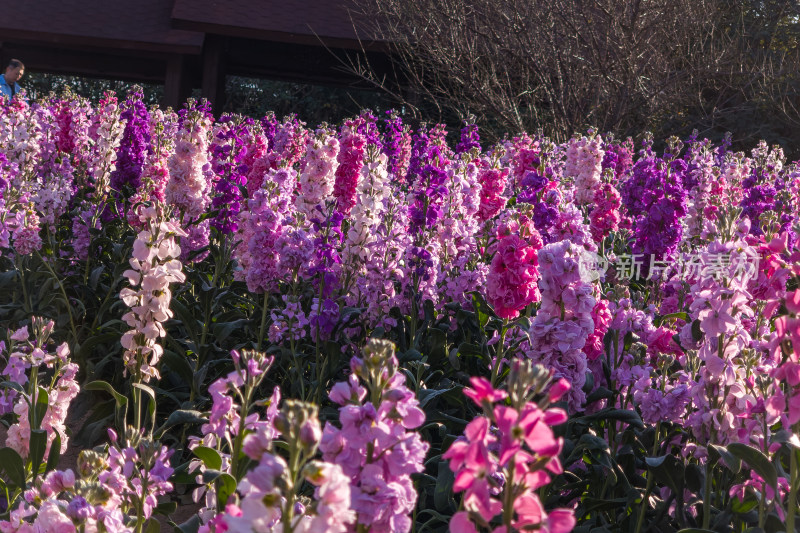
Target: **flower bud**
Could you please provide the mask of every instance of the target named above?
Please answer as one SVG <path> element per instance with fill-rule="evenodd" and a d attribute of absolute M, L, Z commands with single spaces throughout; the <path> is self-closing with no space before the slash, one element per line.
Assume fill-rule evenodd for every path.
<path fill-rule="evenodd" d="M 89 450 L 81 451 L 77 460 L 77 468 L 79 473 L 82 478 L 89 478 L 99 473 L 108 467 L 107 463 L 104 457 L 95 451 Z"/>
<path fill-rule="evenodd" d="M 391 367 L 395 349 L 395 345 L 388 340 L 371 338 L 363 350 L 363 356 L 364 363 L 369 370 L 380 370 L 386 368 L 393 370 Z"/>

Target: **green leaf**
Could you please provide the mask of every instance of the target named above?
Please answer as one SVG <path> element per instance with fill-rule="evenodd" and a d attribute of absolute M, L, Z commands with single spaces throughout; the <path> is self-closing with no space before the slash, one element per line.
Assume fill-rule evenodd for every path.
<path fill-rule="evenodd" d="M 168 516 L 176 511 L 178 506 L 177 502 L 172 501 L 168 501 L 159 504 L 154 508 L 154 512 L 167 516 Z"/>
<path fill-rule="evenodd" d="M 437 328 L 432 328 L 428 330 L 425 340 L 425 352 L 433 360 L 443 359 L 447 355 L 446 350 L 446 346 L 447 336 L 445 332 Z"/>
<path fill-rule="evenodd" d="M 671 455 L 656 457 L 649 457 L 645 458 L 649 470 L 655 475 L 655 479 L 665 484 L 671 489 L 673 493 L 678 495 L 682 494 L 684 483 L 685 472 L 683 463 Z"/>
<path fill-rule="evenodd" d="M 237 487 L 237 483 L 235 478 L 229 474 L 223 473 L 215 479 L 217 490 L 218 505 L 222 505 L 224 507 L 228 502 L 229 497 L 235 493 Z"/>
<path fill-rule="evenodd" d="M 194 516 L 193 516 L 185 522 L 175 527 L 175 533 L 197 533 L 201 525 L 201 521 L 199 516 L 195 514 Z"/>
<path fill-rule="evenodd" d="M 586 496 L 582 502 L 582 508 L 585 513 L 593 513 L 599 511 L 612 511 L 624 507 L 628 499 L 624 497 L 612 499 L 603 499 Z"/>
<path fill-rule="evenodd" d="M 166 421 L 159 428 L 155 433 L 160 436 L 168 429 L 176 425 L 187 424 L 205 423 L 209 420 L 200 412 L 195 410 L 178 410 L 171 413 Z"/>
<path fill-rule="evenodd" d="M 740 501 L 738 498 L 734 498 L 732 504 L 732 511 L 738 514 L 744 514 L 754 509 L 758 505 L 758 501 L 752 497 L 747 497 L 744 501 Z"/>
<path fill-rule="evenodd" d="M 150 400 L 147 405 L 147 412 L 151 419 L 152 428 L 155 429 L 156 417 L 155 418 L 156 404 L 156 393 L 150 386 L 139 383 L 134 383 L 132 386 L 147 393 L 150 398 Z"/>
<path fill-rule="evenodd" d="M 480 346 L 466 342 L 462 342 L 458 348 L 458 352 L 460 356 L 472 356 L 479 357 L 483 356 L 483 352 Z"/>
<path fill-rule="evenodd" d="M 32 422 L 31 428 L 36 427 L 40 427 L 41 423 L 45 416 L 49 405 L 49 396 L 46 389 L 43 387 L 39 387 L 36 399 L 35 411 L 36 421 L 36 425 L 34 426 Z"/>
<path fill-rule="evenodd" d="M 109 393 L 114 397 L 117 407 L 125 406 L 127 404 L 128 398 L 120 394 L 114 389 L 112 385 L 105 381 L 96 380 L 85 385 L 84 389 L 89 390 L 101 390 L 105 391 Z"/>
<path fill-rule="evenodd" d="M 189 309 L 177 298 L 173 298 L 170 303 L 170 308 L 174 313 L 176 317 L 184 326 L 192 339 L 194 340 L 198 338 L 197 327 L 198 329 L 198 322 L 194 317 Z"/>
<path fill-rule="evenodd" d="M 55 437 L 51 445 L 45 469 L 45 473 L 56 469 L 61 455 L 61 438 L 60 434 L 56 431 Z"/>
<path fill-rule="evenodd" d="M 484 298 L 478 291 L 473 291 L 471 293 L 476 317 L 481 328 L 484 329 L 486 325 L 492 317 L 496 317 L 496 313 Z"/>
<path fill-rule="evenodd" d="M 742 463 L 741 459 L 729 452 L 725 446 L 709 444 L 709 449 L 715 452 L 723 459 L 725 466 L 735 474 L 741 472 Z"/>
<path fill-rule="evenodd" d="M 682 320 L 687 323 L 691 321 L 691 318 L 689 314 L 685 312 L 674 312 L 658 317 L 654 318 L 654 325 L 657 327 L 661 325 L 665 322 L 672 319 L 678 319 Z"/>
<path fill-rule="evenodd" d="M 107 342 L 118 341 L 120 334 L 117 332 L 109 332 L 101 334 L 96 334 L 85 340 L 76 352 L 76 360 L 87 360 L 95 348 L 99 345 Z"/>
<path fill-rule="evenodd" d="M 602 399 L 608 399 L 613 397 L 613 392 L 605 387 L 599 387 L 593 392 L 587 396 L 586 401 L 586 405 L 593 403 Z"/>
<path fill-rule="evenodd" d="M 696 319 L 692 322 L 691 329 L 692 337 L 695 342 L 700 342 L 704 336 L 700 326 L 700 321 Z"/>
<path fill-rule="evenodd" d="M 578 420 L 585 421 L 614 420 L 623 422 L 638 428 L 644 428 L 644 425 L 639 414 L 636 411 L 611 408 L 607 408 L 592 414 L 582 417 Z"/>
<path fill-rule="evenodd" d="M 156 397 L 155 391 L 149 386 L 141 383 L 134 383 L 133 386 L 134 387 L 141 390 L 145 392 L 155 401 Z"/>
<path fill-rule="evenodd" d="M 700 528 L 685 528 L 680 530 L 679 529 L 678 533 L 715 533 L 714 531 L 706 529 Z"/>
<path fill-rule="evenodd" d="M 0 473 L 4 474 L 16 487 L 24 488 L 26 478 L 24 462 L 22 458 L 16 451 L 11 448 L 0 448 Z"/>
<path fill-rule="evenodd" d="M 3 381 L 5 382 L 0 383 L 0 387 L 5 388 L 9 388 L 22 393 L 25 393 L 25 389 L 19 384 L 14 382 L 7 381 Z"/>
<path fill-rule="evenodd" d="M 434 491 L 434 503 L 436 508 L 439 512 L 446 513 L 452 511 L 454 506 L 453 493 L 453 485 L 455 478 L 454 474 L 450 468 L 448 461 L 440 461 L 438 464 L 438 472 L 436 484 Z"/>
<path fill-rule="evenodd" d="M 151 518 L 147 522 L 144 528 L 144 533 L 160 533 L 161 529 L 158 520 Z"/>
<path fill-rule="evenodd" d="M 224 341 L 235 331 L 243 329 L 249 321 L 248 319 L 239 319 L 233 321 L 213 324 L 212 331 L 216 343 L 221 346 Z"/>
<path fill-rule="evenodd" d="M 425 407 L 430 401 L 439 396 L 448 392 L 455 387 L 449 387 L 451 388 L 437 389 L 420 389 L 418 392 L 418 396 L 420 403 L 420 407 Z"/>
<path fill-rule="evenodd" d="M 171 350 L 165 350 L 162 359 L 164 364 L 177 373 L 184 382 L 188 384 L 192 383 L 194 370 L 186 357 L 179 354 Z"/>
<path fill-rule="evenodd" d="M 764 480 L 777 492 L 777 472 L 774 466 L 766 456 L 760 451 L 750 446 L 740 443 L 732 443 L 727 446 L 729 452 L 746 463 Z"/>
<path fill-rule="evenodd" d="M 31 473 L 37 474 L 45 454 L 47 442 L 47 434 L 46 430 L 40 429 L 32 429 L 30 433 L 30 440 L 29 445 L 31 465 Z"/>
<path fill-rule="evenodd" d="M 100 265 L 92 270 L 89 277 L 89 286 L 92 290 L 96 292 L 100 277 L 105 269 L 105 265 Z"/>
<path fill-rule="evenodd" d="M 105 391 L 112 395 L 114 399 L 116 408 L 115 411 L 115 421 L 118 428 L 124 427 L 127 414 L 127 410 L 128 398 L 120 394 L 114 389 L 112 385 L 105 381 L 98 380 L 89 383 L 83 388 L 87 390 L 100 390 Z"/>
<path fill-rule="evenodd" d="M 203 446 L 199 446 L 192 451 L 204 464 L 208 469 L 219 470 L 222 465 L 222 460 L 220 454 L 215 450 L 211 448 Z"/>

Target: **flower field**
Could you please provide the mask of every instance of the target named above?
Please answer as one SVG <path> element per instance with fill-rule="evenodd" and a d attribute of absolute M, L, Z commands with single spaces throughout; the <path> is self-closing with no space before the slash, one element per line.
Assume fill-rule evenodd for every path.
<path fill-rule="evenodd" d="M 800 467 L 800 167 L 763 142 L 745 154 L 699 138 L 668 139 L 660 151 L 647 136 L 637 145 L 589 130 L 561 144 L 526 134 L 488 146 L 473 124 L 450 136 L 443 126 L 410 127 L 394 112 L 378 118 L 367 111 L 339 125 L 307 126 L 293 117 L 253 119 L 230 115 L 215 119 L 204 102 L 190 101 L 178 112 L 147 109 L 136 89 L 124 98 L 109 94 L 95 106 L 68 91 L 40 102 L 0 101 L 0 464 L 0 532 L 475 532 L 672 532 L 797 531 Z"/>

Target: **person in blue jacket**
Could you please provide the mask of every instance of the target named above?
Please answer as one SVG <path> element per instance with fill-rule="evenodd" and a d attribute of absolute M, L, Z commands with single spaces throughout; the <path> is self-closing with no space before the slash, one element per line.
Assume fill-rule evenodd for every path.
<path fill-rule="evenodd" d="M 23 77 L 25 66 L 19 59 L 11 59 L 3 74 L 0 77 L 0 93 L 12 99 L 21 89 L 17 82 Z"/>

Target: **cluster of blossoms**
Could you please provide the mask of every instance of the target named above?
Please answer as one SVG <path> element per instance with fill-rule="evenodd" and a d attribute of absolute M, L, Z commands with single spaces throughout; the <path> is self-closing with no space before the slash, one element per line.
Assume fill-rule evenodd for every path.
<path fill-rule="evenodd" d="M 347 216 L 355 203 L 355 195 L 362 164 L 366 142 L 364 136 L 357 131 L 357 121 L 352 121 L 344 126 L 339 143 L 340 147 L 337 160 L 338 164 L 335 173 L 335 179 L 333 193 L 337 200 L 337 209 Z"/>
<path fill-rule="evenodd" d="M 213 222 L 214 227 L 224 234 L 235 233 L 238 227 L 237 217 L 241 207 L 241 196 L 240 187 L 245 185 L 247 168 L 244 162 L 247 152 L 245 144 L 248 122 L 244 121 L 237 123 L 236 119 L 229 115 L 225 115 L 216 123 L 210 150 L 212 157 L 212 168 L 215 174 L 214 195 L 211 205 L 218 213 Z"/>
<path fill-rule="evenodd" d="M 197 503 L 203 496 L 205 505 L 200 512 L 201 520 L 206 523 L 215 516 L 218 507 L 216 484 L 204 481 L 203 475 L 209 468 L 229 474 L 238 466 L 238 458 L 244 446 L 245 432 L 256 432 L 248 436 L 251 448 L 258 442 L 266 450 L 276 434 L 273 425 L 280 399 L 280 390 L 276 387 L 268 401 L 264 418 L 253 410 L 258 388 L 274 360 L 258 352 L 244 351 L 240 352 L 234 351 L 232 355 L 235 370 L 213 382 L 208 388 L 212 403 L 207 422 L 201 426 L 202 437 L 189 437 L 189 448 L 195 450 L 201 447 L 212 451 L 219 459 L 218 464 L 208 465 L 200 459 L 193 460 L 189 468 L 190 472 L 198 472 L 197 481 L 199 486 L 192 495 Z"/>
<path fill-rule="evenodd" d="M 106 277 L 93 252 L 109 253 L 108 240 L 138 233 L 122 299 L 130 308 L 123 318 L 131 329 L 122 337 L 126 370 L 139 382 L 156 380 L 173 284 L 185 281 L 180 265 L 193 261 L 199 274 L 214 268 L 213 291 L 229 284 L 228 272 L 248 286 L 255 317 L 262 316 L 258 342 L 294 356 L 291 376 L 330 379 L 319 345 L 353 346 L 374 334 L 411 341 L 407 346 L 424 352 L 432 328 L 444 333 L 446 347 L 485 342 L 496 354 L 491 386 L 497 386 L 503 359 L 537 362 L 572 386 L 562 393 L 571 414 L 631 409 L 659 438 L 679 424 L 683 431 L 652 453 L 687 450 L 679 459 L 710 472 L 711 486 L 721 486 L 714 447 L 748 445 L 781 467 L 774 487 L 757 472 L 743 474 L 711 505 L 715 513 L 735 500 L 758 498 L 760 515 L 788 510 L 784 485 L 791 485 L 785 432 L 796 432 L 800 411 L 798 367 L 797 219 L 800 206 L 800 166 L 786 163 L 782 150 L 761 144 L 748 155 L 692 137 L 685 145 L 671 138 L 665 152 L 657 154 L 649 138 L 637 154 L 630 140 L 619 142 L 591 131 L 559 145 L 540 135 L 521 135 L 482 150 L 476 128 L 468 124 L 451 150 L 442 126 L 410 128 L 396 112 L 381 120 L 366 112 L 340 126 L 309 129 L 295 118 L 251 120 L 230 116 L 216 121 L 204 103 L 192 102 L 180 113 L 146 108 L 135 89 L 123 103 L 107 94 L 95 108 L 69 92 L 30 105 L 21 100 L 0 101 L 0 243 L 4 268 L 53 270 L 70 311 L 77 310 L 73 278 Z M 353 363 L 348 381 L 336 385 L 329 398 L 340 406 L 338 423 L 319 430 L 312 407 L 287 404 L 279 429 L 277 389 L 265 416 L 256 398 L 236 390 L 256 390 L 250 376 L 264 376 L 266 360 L 243 355 L 234 373 L 211 385 L 211 417 L 193 446 L 206 503 L 202 517 L 207 528 L 247 528 L 260 512 L 265 518 L 255 528 L 407 529 L 416 494 L 410 476 L 421 471 L 426 446 L 413 431 L 422 423 L 421 413 L 390 355 L 380 372 L 368 355 L 389 349 L 373 346 Z M 20 335 L 3 372 L 23 389 L 2 391 L 0 405 L 10 420 L 8 444 L 22 454 L 41 431 L 65 445 L 64 416 L 75 375 L 63 349 L 50 361 Z M 487 479 L 489 497 L 458 482 L 468 494 L 454 527 L 487 528 L 505 520 L 510 527 L 558 529 L 559 512 L 534 520 L 537 504 L 528 488 L 518 505 L 496 513 L 495 497 L 515 475 L 501 449 L 501 433 L 520 434 L 506 403 L 470 428 L 467 438 L 486 446 L 496 478 L 471 470 L 476 479 Z M 303 462 L 311 465 L 318 450 L 324 458 L 303 474 L 271 446 L 274 439 L 293 439 L 295 422 L 304 428 Z M 53 410 L 33 423 L 26 399 L 43 397 L 30 381 L 34 369 L 60 375 L 46 393 Z M 220 483 L 209 481 L 211 469 L 245 481 L 230 502 L 215 501 Z M 706 518 L 698 499 L 686 497 L 664 512 L 683 526 L 688 516 Z M 459 335 L 473 310 L 481 327 L 497 336 Z M 634 253 L 644 258 L 638 275 L 625 280 L 622 265 Z M 40 520 L 25 507 L 14 510 L 18 526 Z M 688 273 L 659 268 L 656 262 L 692 264 Z M 40 525 L 57 516 L 56 501 L 43 507 Z M 127 520 L 94 508 L 91 520 Z M 527 488 L 545 481 L 538 472 L 525 471 Z M 615 451 L 619 421 L 604 428 Z M 219 466 L 204 463 L 204 447 L 219 455 Z M 317 504 L 298 503 L 298 493 L 316 493 Z M 587 273 L 589 260 L 615 266 Z M 245 474 L 241 453 L 260 469 Z M 314 489 L 287 486 L 305 477 Z M 552 457 L 527 442 L 522 449 Z M 64 514 L 78 527 L 92 523 Z M 486 387 L 496 405 L 503 394 Z M 591 521 L 600 511 L 581 515 Z"/>
<path fill-rule="evenodd" d="M 125 124 L 119 147 L 116 152 L 116 162 L 114 170 L 110 174 L 110 188 L 118 194 L 128 197 L 141 185 L 141 176 L 150 141 L 148 113 L 143 101 L 143 91 L 137 88 L 132 90 L 121 107 L 122 111 L 120 117 Z"/>
<path fill-rule="evenodd" d="M 592 202 L 595 195 L 595 191 L 600 182 L 600 178 L 602 171 L 602 163 L 605 154 L 602 148 L 603 142 L 601 136 L 593 136 L 589 138 L 576 136 L 567 143 L 566 158 L 564 170 L 564 175 L 575 179 L 575 201 L 582 205 Z"/>
<path fill-rule="evenodd" d="M 593 201 L 594 206 L 590 215 L 590 226 L 593 239 L 597 242 L 602 242 L 612 232 L 618 230 L 621 217 L 619 210 L 621 204 L 621 200 L 618 190 L 610 183 L 602 183 L 595 189 Z"/>
<path fill-rule="evenodd" d="M 89 128 L 89 137 L 94 142 L 90 144 L 90 152 L 87 158 L 87 166 L 90 174 L 88 178 L 94 186 L 94 195 L 100 199 L 110 189 L 110 176 L 116 170 L 117 152 L 125 129 L 126 121 L 122 118 L 117 99 L 113 93 L 109 92 L 99 102 Z"/>
<path fill-rule="evenodd" d="M 156 366 L 163 352 L 158 340 L 166 335 L 163 324 L 173 315 L 169 307 L 171 299 L 170 283 L 185 281 L 180 260 L 180 248 L 175 239 L 187 235 L 175 221 L 165 220 L 160 207 L 156 206 L 140 206 L 140 219 L 144 227 L 135 240 L 130 261 L 131 268 L 124 273 L 132 288 L 122 288 L 120 297 L 131 310 L 121 317 L 131 329 L 122 335 L 121 342 L 124 349 L 123 359 L 126 371 L 131 373 L 136 381 L 148 382 L 151 378 L 160 379 Z"/>
<path fill-rule="evenodd" d="M 25 326 L 13 332 L 9 337 L 8 348 L 0 341 L 0 346 L 5 352 L 6 365 L 2 373 L 8 382 L 14 383 L 19 387 L 5 389 L 0 397 L 0 412 L 5 413 L 13 412 L 17 420 L 8 429 L 5 445 L 16 451 L 21 457 L 26 458 L 30 455 L 32 439 L 46 438 L 45 453 L 40 459 L 47 459 L 54 441 L 61 442 L 56 454 L 66 452 L 69 439 L 65 424 L 68 408 L 80 389 L 75 377 L 79 366 L 69 360 L 70 350 L 66 343 L 60 344 L 52 354 L 48 348 L 55 323 L 33 316 L 30 328 Z M 39 403 L 47 406 L 44 411 L 40 410 Z"/>
<path fill-rule="evenodd" d="M 0 522 L 0 531 L 11 533 L 102 531 L 110 533 L 131 533 L 142 530 L 143 525 L 151 519 L 160 497 L 172 491 L 172 484 L 168 481 L 174 471 L 168 462 L 172 452 L 159 444 L 135 434 L 129 435 L 124 444 L 117 443 L 116 434 L 109 429 L 112 444 L 103 452 L 83 450 L 77 460 L 78 475 L 72 470 L 53 470 L 37 480 L 31 488 L 25 491 L 24 500 L 10 512 L 9 520 Z"/>
<path fill-rule="evenodd" d="M 165 200 L 168 205 L 172 206 L 188 221 L 203 215 L 210 204 L 209 193 L 210 185 L 209 174 L 211 166 L 208 151 L 208 135 L 211 129 L 211 118 L 207 108 L 203 104 L 191 104 L 183 111 L 175 142 L 175 150 L 169 159 L 169 181 L 166 185 Z"/>
<path fill-rule="evenodd" d="M 443 457 L 448 460 L 455 475 L 454 492 L 464 492 L 463 509 L 456 513 L 450 523 L 450 530 L 467 533 L 487 530 L 493 532 L 534 530 L 549 533 L 569 533 L 577 522 L 571 509 L 557 509 L 546 512 L 540 498 L 541 489 L 549 484 L 551 475 L 561 474 L 562 470 L 558 457 L 563 445 L 562 439 L 555 437 L 551 427 L 567 421 L 567 413 L 561 409 L 547 407 L 570 389 L 570 384 L 561 378 L 546 392 L 549 375 L 544 368 L 531 365 L 529 361 L 517 360 L 513 364 L 508 391 L 494 389 L 489 381 L 483 378 L 471 378 L 472 387 L 463 390 L 485 413 L 469 422 L 462 437 L 453 443 Z M 500 526 L 492 528 L 491 523 L 501 514 Z M 538 395 L 543 397 L 538 403 L 530 400 Z M 506 405 L 505 398 L 510 398 L 510 405 Z"/>
<path fill-rule="evenodd" d="M 323 204 L 325 200 L 329 199 L 333 193 L 336 174 L 339 164 L 338 158 L 339 152 L 339 141 L 332 133 L 326 130 L 321 130 L 309 139 L 309 143 L 303 163 L 304 167 L 298 178 L 298 188 L 303 193 L 296 197 L 298 211 L 308 216 L 313 216 L 318 205 Z"/>
<path fill-rule="evenodd" d="M 331 400 L 340 405 L 339 412 L 340 429 L 326 422 L 320 445 L 325 460 L 340 467 L 349 480 L 351 499 L 350 507 L 357 513 L 357 524 L 373 531 L 410 531 L 412 523 L 409 515 L 416 506 L 417 495 L 410 475 L 421 472 L 429 445 L 421 440 L 418 433 L 410 431 L 421 426 L 425 418 L 414 393 L 405 386 L 405 374 L 399 371 L 393 345 L 387 341 L 370 339 L 363 351 L 363 358 L 354 357 L 351 361 L 351 374 L 348 381 L 335 384 L 330 393 Z"/>
<path fill-rule="evenodd" d="M 225 502 L 218 502 L 215 483 L 204 481 L 204 475 L 210 468 L 208 460 L 193 460 L 189 471 L 199 471 L 198 482 L 201 486 L 194 494 L 197 500 L 205 493 L 205 506 L 199 513 L 204 524 L 199 530 L 205 532 L 243 531 L 264 533 L 280 531 L 345 533 L 355 521 L 355 514 L 350 508 L 350 480 L 340 466 L 314 459 L 323 434 L 315 405 L 287 399 L 279 410 L 280 391 L 276 388 L 268 402 L 264 418 L 255 409 L 260 403 L 255 395 L 273 360 L 257 352 L 232 352 L 235 370 L 214 382 L 209 389 L 213 401 L 208 423 L 202 425 L 203 439 L 192 438 L 190 445 L 198 456 L 207 458 L 210 451 L 218 461 L 214 469 L 230 476 L 239 472 L 239 459 L 243 452 L 252 462 L 251 469 L 238 481 L 237 492 Z M 312 501 L 298 496 L 303 479 L 315 487 Z M 288 448 L 288 460 L 278 454 L 275 444 L 281 438 Z M 224 512 L 216 513 L 220 507 Z"/>
<path fill-rule="evenodd" d="M 274 430 L 289 446 L 289 461 L 274 453 L 272 439 L 259 430 L 245 438 L 244 452 L 257 465 L 238 483 L 238 502 L 226 504 L 225 512 L 216 516 L 199 531 L 215 533 L 242 531 L 265 533 L 288 531 L 303 533 L 344 533 L 350 530 L 355 518 L 350 508 L 350 491 L 349 480 L 339 465 L 312 460 L 319 444 L 322 432 L 315 405 L 287 399 L 274 421 Z M 313 499 L 301 501 L 295 494 L 304 480 L 314 486 Z"/>
<path fill-rule="evenodd" d="M 520 311 L 530 304 L 540 300 L 538 261 L 537 253 L 542 247 L 542 241 L 532 222 L 523 215 L 519 221 L 511 220 L 499 227 L 497 233 L 498 240 L 487 278 L 487 299 L 501 318 L 509 319 L 518 316 Z"/>
<path fill-rule="evenodd" d="M 643 152 L 643 157 L 634 165 L 631 176 L 624 184 L 622 191 L 622 199 L 628 214 L 632 219 L 631 225 L 634 229 L 633 250 L 638 253 L 651 254 L 666 258 L 676 250 L 683 233 L 682 219 L 687 215 L 687 194 L 683 183 L 688 165 L 683 159 L 666 160 L 655 156 L 648 146 Z"/>
<path fill-rule="evenodd" d="M 542 295 L 541 306 L 530 327 L 530 342 L 525 354 L 534 361 L 554 369 L 557 377 L 566 379 L 573 386 L 568 395 L 569 406 L 575 410 L 580 410 L 585 398 L 583 387 L 587 370 L 587 356 L 583 350 L 589 337 L 595 330 L 592 312 L 596 303 L 592 284 L 582 278 L 583 250 L 568 240 L 547 245 L 538 252 L 541 277 L 539 285 Z"/>
<path fill-rule="evenodd" d="M 501 212 L 505 206 L 507 199 L 502 196 L 505 191 L 509 169 L 483 168 L 479 174 L 479 180 L 481 185 L 480 202 L 480 207 L 478 216 L 481 221 L 489 220 Z"/>

